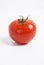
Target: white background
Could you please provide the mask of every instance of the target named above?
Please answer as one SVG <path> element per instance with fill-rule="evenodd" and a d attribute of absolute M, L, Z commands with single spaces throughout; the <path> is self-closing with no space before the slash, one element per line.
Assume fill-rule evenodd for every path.
<path fill-rule="evenodd" d="M 44 65 L 44 0 L 0 0 L 0 65 Z M 8 34 L 8 27 L 11 22 L 17 18 L 18 18 L 19 15 L 21 15 L 25 17 L 29 15 L 30 20 L 31 19 L 36 23 L 37 29 L 36 35 L 34 39 L 28 44 L 24 46 L 20 46 L 14 45 L 13 39 L 12 41 Z"/>

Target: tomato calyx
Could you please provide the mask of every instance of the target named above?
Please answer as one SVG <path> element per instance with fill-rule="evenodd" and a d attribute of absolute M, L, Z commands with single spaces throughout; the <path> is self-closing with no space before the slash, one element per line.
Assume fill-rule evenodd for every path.
<path fill-rule="evenodd" d="M 23 18 L 18 19 L 18 21 L 20 24 L 24 24 L 28 19 L 28 16 L 25 20 L 23 16 L 19 16 Z"/>

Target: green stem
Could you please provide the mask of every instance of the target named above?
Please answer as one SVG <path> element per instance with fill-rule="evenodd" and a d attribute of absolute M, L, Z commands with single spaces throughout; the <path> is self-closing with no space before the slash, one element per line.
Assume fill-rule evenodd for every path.
<path fill-rule="evenodd" d="M 22 19 L 18 19 L 19 23 L 23 24 L 28 20 L 28 16 L 25 20 L 22 15 Z"/>

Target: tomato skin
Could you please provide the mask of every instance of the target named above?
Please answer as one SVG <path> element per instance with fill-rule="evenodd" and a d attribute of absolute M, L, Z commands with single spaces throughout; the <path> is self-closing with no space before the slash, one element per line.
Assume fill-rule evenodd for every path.
<path fill-rule="evenodd" d="M 18 43 L 16 44 L 22 44 L 20 45 L 26 44 L 30 41 L 32 40 L 35 35 L 36 31 L 36 27 L 35 23 L 31 20 L 27 20 L 24 24 L 21 24 L 17 21 L 19 20 L 16 20 L 12 22 L 9 26 L 9 34 L 12 39 L 16 42 Z"/>

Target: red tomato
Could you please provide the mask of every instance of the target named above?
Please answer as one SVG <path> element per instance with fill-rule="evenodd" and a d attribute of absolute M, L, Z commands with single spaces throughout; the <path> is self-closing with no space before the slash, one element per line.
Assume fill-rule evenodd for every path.
<path fill-rule="evenodd" d="M 9 34 L 12 39 L 16 42 L 18 43 L 16 44 L 24 45 L 22 44 L 26 44 L 31 40 L 32 40 L 35 35 L 36 31 L 36 27 L 35 23 L 31 20 L 26 19 L 28 18 L 25 19 L 21 18 L 23 19 L 18 19 L 13 21 L 9 26 Z"/>

